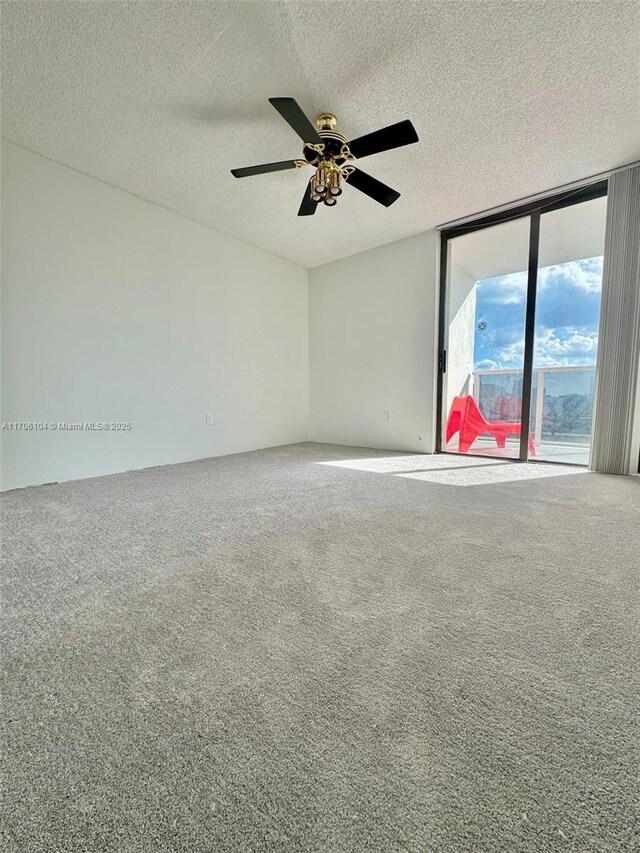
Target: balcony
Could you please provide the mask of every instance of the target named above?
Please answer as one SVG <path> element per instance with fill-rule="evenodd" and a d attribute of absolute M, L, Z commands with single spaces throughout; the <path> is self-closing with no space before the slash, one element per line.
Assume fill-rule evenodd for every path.
<path fill-rule="evenodd" d="M 595 381 L 595 365 L 576 365 L 570 366 L 535 368 L 533 372 L 530 429 L 536 448 L 536 460 L 587 465 L 589 460 Z M 520 421 L 523 371 L 511 369 L 473 370 L 468 379 L 469 390 L 487 420 Z M 515 437 L 508 439 L 505 449 L 497 448 L 494 439 L 488 435 L 479 437 L 469 450 L 471 454 L 513 458 L 518 456 L 519 440 Z M 457 436 L 445 449 L 457 452 Z"/>

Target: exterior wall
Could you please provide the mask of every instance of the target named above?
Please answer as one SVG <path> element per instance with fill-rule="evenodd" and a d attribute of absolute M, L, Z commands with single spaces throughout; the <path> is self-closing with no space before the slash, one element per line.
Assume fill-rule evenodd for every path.
<path fill-rule="evenodd" d="M 472 393 L 472 376 L 474 361 L 476 298 L 475 279 L 455 262 L 451 262 L 449 276 L 448 334 L 447 355 L 447 371 L 445 375 L 447 394 L 447 404 L 443 413 L 445 420 L 454 397 Z"/>

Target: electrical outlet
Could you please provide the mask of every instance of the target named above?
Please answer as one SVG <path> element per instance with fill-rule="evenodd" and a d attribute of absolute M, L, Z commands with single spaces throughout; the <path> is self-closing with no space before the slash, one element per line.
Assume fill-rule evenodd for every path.
<path fill-rule="evenodd" d="M 387 422 L 390 421 L 390 410 L 383 410 L 383 421 Z"/>
<path fill-rule="evenodd" d="M 206 425 L 212 425 L 214 424 L 214 420 L 213 413 L 207 411 L 206 416 Z"/>

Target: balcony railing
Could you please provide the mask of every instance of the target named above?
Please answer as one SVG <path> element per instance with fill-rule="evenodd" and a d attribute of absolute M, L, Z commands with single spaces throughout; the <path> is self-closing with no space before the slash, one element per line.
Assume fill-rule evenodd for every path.
<path fill-rule="evenodd" d="M 530 429 L 536 443 L 581 444 L 588 445 L 590 441 L 595 381 L 595 365 L 577 365 L 570 366 L 535 368 L 533 372 Z M 523 371 L 510 369 L 476 370 L 471 375 L 472 394 L 487 420 L 518 421 L 521 415 L 522 385 Z"/>

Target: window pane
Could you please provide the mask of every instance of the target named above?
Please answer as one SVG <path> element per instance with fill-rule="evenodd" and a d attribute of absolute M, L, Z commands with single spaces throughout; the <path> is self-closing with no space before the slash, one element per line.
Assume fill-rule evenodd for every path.
<path fill-rule="evenodd" d="M 602 197 L 541 215 L 539 266 L 538 274 L 531 411 L 531 428 L 536 447 L 536 459 L 588 465 L 593 407 L 606 209 L 606 198 Z"/>
<path fill-rule="evenodd" d="M 524 346 L 530 219 L 525 217 L 452 239 L 449 243 L 446 319 L 447 366 L 443 386 L 443 450 L 456 452 L 518 458 L 521 421 Z"/>

